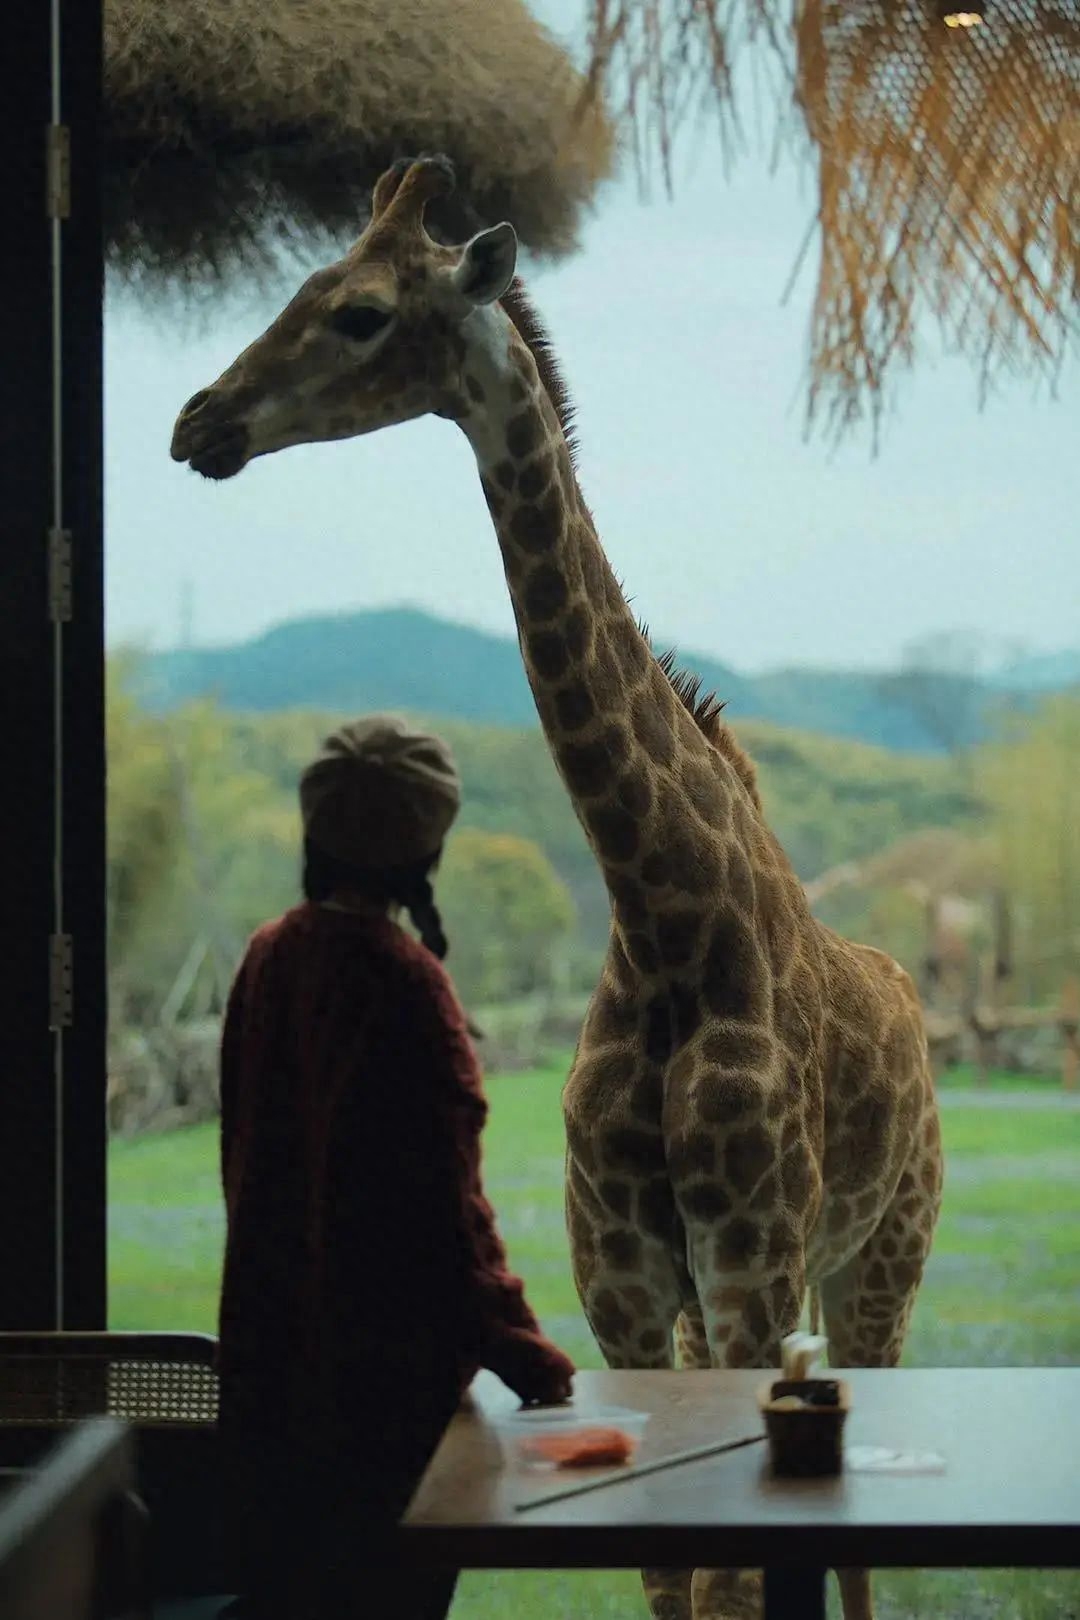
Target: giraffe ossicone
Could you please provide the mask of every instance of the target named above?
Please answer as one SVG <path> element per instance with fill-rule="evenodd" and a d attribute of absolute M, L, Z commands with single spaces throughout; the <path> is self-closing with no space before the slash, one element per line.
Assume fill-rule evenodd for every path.
<path fill-rule="evenodd" d="M 498 538 L 524 661 L 547 741 L 604 876 L 613 908 L 610 945 L 564 1092 L 567 1215 L 576 1288 L 605 1359 L 614 1367 L 779 1366 L 781 1340 L 798 1326 L 808 1286 L 819 1290 L 832 1366 L 892 1365 L 898 1360 L 938 1214 L 942 1178 L 940 1134 L 921 1011 L 910 977 L 882 952 L 846 941 L 813 919 L 803 889 L 765 820 L 753 767 L 711 698 L 655 655 L 613 575 L 578 484 L 569 400 L 548 341 L 514 276 L 516 244 L 510 225 L 495 225 L 457 248 L 433 241 L 423 226 L 424 203 L 452 180 L 444 161 L 429 159 L 394 167 L 375 186 L 371 222 L 345 257 L 313 275 L 262 336 L 179 413 L 171 453 L 208 477 L 233 477 L 251 460 L 298 443 L 355 437 L 429 413 L 455 421 L 470 440 Z M 655 1620 L 746 1620 L 759 1613 L 760 1589 L 752 1571 L 646 1571 L 645 1586 Z M 865 1572 L 842 1571 L 841 1586 L 847 1620 L 866 1620 L 871 1611 Z"/>

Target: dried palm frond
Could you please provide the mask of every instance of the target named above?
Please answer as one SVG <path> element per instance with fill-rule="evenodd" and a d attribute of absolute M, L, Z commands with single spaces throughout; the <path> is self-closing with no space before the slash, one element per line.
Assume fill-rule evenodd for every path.
<path fill-rule="evenodd" d="M 821 408 L 839 431 L 867 412 L 877 422 L 896 362 L 912 361 L 919 316 L 935 316 L 946 344 L 975 361 L 984 392 L 1005 367 L 1035 369 L 1053 376 L 1076 338 L 1080 274 L 1080 5 L 1063 0 L 991 0 L 976 27 L 948 27 L 936 0 L 595 0 L 590 0 L 592 59 L 588 86 L 621 83 L 622 104 L 639 134 L 639 150 L 658 151 L 669 177 L 671 146 L 689 113 L 701 110 L 704 93 L 718 102 L 727 152 L 737 136 L 731 64 L 738 47 L 756 42 L 778 85 L 778 135 L 810 157 L 817 169 L 820 258 L 811 332 L 810 414 Z"/>

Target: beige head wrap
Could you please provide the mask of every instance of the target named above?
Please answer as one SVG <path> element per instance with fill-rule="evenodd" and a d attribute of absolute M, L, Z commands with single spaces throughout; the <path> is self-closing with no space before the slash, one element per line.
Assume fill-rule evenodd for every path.
<path fill-rule="evenodd" d="M 300 800 L 305 835 L 327 854 L 354 865 L 369 868 L 403 865 L 432 854 L 440 847 L 460 806 L 460 781 L 450 750 L 440 739 L 414 730 L 393 715 L 367 715 L 339 729 L 326 739 L 321 753 L 300 777 Z"/>

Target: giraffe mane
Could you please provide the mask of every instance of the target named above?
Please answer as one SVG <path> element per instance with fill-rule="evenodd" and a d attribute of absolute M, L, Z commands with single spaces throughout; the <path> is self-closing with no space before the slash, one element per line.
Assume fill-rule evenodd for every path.
<path fill-rule="evenodd" d="M 576 465 L 577 443 L 574 406 L 548 334 L 534 306 L 529 299 L 520 278 L 516 276 L 499 302 L 533 356 L 541 382 L 550 399 L 568 447 L 572 465 Z"/>
<path fill-rule="evenodd" d="M 704 737 L 728 761 L 747 790 L 756 808 L 761 809 L 755 765 L 721 716 L 726 703 L 713 692 L 702 694 L 700 677 L 675 666 L 676 652 L 673 648 L 659 658 L 658 662 L 674 693 Z M 550 399 L 569 450 L 572 465 L 576 465 L 577 440 L 574 419 L 574 406 L 547 332 L 520 279 L 516 276 L 499 302 L 533 356 L 541 382 Z M 639 628 L 649 648 L 653 650 L 647 625 L 639 622 Z"/>
<path fill-rule="evenodd" d="M 701 678 L 690 671 L 676 668 L 676 651 L 673 647 L 657 659 L 659 667 L 669 682 L 674 693 L 704 737 L 730 764 L 748 792 L 756 808 L 760 811 L 762 807 L 758 786 L 756 768 L 750 756 L 737 740 L 731 728 L 721 717 L 726 704 L 714 692 L 702 693 Z M 639 622 L 639 628 L 651 651 L 652 644 L 647 625 Z"/>

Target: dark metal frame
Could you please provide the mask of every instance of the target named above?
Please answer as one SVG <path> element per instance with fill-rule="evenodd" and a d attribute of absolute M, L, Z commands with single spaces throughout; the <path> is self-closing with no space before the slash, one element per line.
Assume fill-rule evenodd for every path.
<path fill-rule="evenodd" d="M 0 1329 L 102 1328 L 106 1321 L 105 1250 L 105 790 L 102 469 L 101 0 L 15 0 L 5 59 L 6 230 L 0 269 L 0 672 L 4 702 L 0 741 L 0 920 L 3 932 L 0 1097 Z M 47 210 L 49 129 L 57 114 L 70 135 L 70 208 L 56 230 Z M 50 617 L 50 531 L 57 526 L 71 534 L 72 614 L 58 626 Z M 63 933 L 72 938 L 73 992 L 71 1022 L 58 1030 L 50 997 L 51 937 Z M 58 297 L 54 302 L 54 234 L 60 238 Z M 53 100 L 53 65 L 58 66 L 59 106 Z"/>
<path fill-rule="evenodd" d="M 135 1446 L 130 1429 L 110 1418 L 91 1419 L 65 1437 L 34 1471 L 25 1473 L 0 1508 L 0 1609 L 7 1620 L 39 1618 L 46 1613 L 68 1616 L 73 1593 L 86 1594 L 86 1616 L 113 1614 L 148 1620 L 151 1613 L 147 1512 L 135 1489 Z"/>

